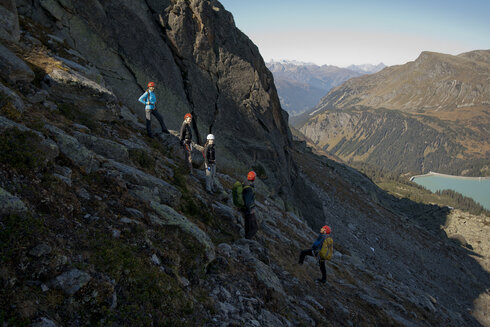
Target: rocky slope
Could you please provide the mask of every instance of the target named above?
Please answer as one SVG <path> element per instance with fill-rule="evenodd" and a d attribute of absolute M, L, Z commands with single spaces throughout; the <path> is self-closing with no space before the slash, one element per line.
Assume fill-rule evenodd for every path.
<path fill-rule="evenodd" d="M 290 62 L 285 61 L 279 62 L 274 61 L 266 63 L 268 69 L 273 73 L 275 82 L 281 102 L 281 106 L 291 115 L 296 116 L 315 107 L 323 96 L 332 88 L 339 85 L 350 78 L 359 76 L 368 72 L 355 71 L 330 65 L 319 66 L 314 64 Z"/>
<path fill-rule="evenodd" d="M 369 163 L 381 169 L 417 172 L 442 171 L 458 174 L 488 175 L 488 161 L 490 154 L 490 145 L 488 138 L 490 119 L 490 91 L 488 81 L 490 70 L 488 62 L 490 50 L 481 50 L 454 56 L 436 53 L 424 52 L 415 61 L 399 66 L 389 67 L 375 74 L 354 78 L 334 89 L 320 101 L 312 114 L 302 117 L 296 125 L 306 136 L 313 140 L 321 147 L 344 159 Z"/>
<path fill-rule="evenodd" d="M 154 139 L 146 138 L 140 120 L 125 104 L 131 92 L 137 95 L 141 88 L 118 95 L 111 83 L 124 83 L 96 67 L 94 62 L 55 35 L 65 24 L 52 21 L 49 12 L 94 29 L 80 5 L 64 0 L 57 2 L 19 3 L 19 39 L 2 40 L 0 86 L 0 322 L 1 326 L 303 326 L 477 326 L 485 323 L 490 276 L 471 255 L 468 247 L 447 238 L 439 226 L 445 223 L 449 209 L 392 198 L 374 185 L 368 178 L 351 168 L 316 155 L 301 142 L 294 142 L 280 124 L 268 126 L 266 117 L 275 117 L 273 84 L 268 91 L 256 84 L 252 93 L 271 92 L 271 102 L 248 112 L 240 130 L 257 132 L 243 140 L 243 154 L 235 149 L 238 141 L 217 133 L 221 146 L 217 153 L 230 161 L 254 152 L 256 163 L 264 162 L 257 186 L 257 212 L 260 228 L 255 240 L 244 240 L 241 214 L 231 205 L 230 189 L 234 180 L 242 178 L 249 167 L 226 171 L 219 161 L 219 194 L 210 197 L 203 189 L 202 156 L 194 151 L 196 174 L 189 177 L 176 136 L 163 134 Z M 326 222 L 333 227 L 336 253 L 328 268 L 328 285 L 314 284 L 319 271 L 313 259 L 299 267 L 296 256 L 314 240 L 318 227 Z M 271 129 L 263 143 L 274 149 L 274 136 L 280 134 L 289 154 L 283 172 L 271 172 L 269 166 L 282 164 L 280 153 L 270 152 L 264 157 L 255 142 L 266 127 Z M 178 4 L 230 17 L 216 1 L 158 2 L 175 9 Z M 188 19 L 181 27 L 191 29 L 197 16 L 176 10 L 172 22 Z M 220 124 L 232 124 L 243 108 L 236 104 Z M 120 9 L 141 10 L 148 2 L 119 3 Z M 89 4 L 101 10 L 116 10 L 114 3 L 93 1 Z M 73 34 L 73 45 L 88 42 L 90 34 Z M 228 80 L 229 87 L 239 87 L 243 73 Z M 197 91 L 201 78 L 188 79 L 188 88 Z M 172 86 L 172 74 L 162 76 L 159 84 Z M 250 68 L 260 82 L 270 75 Z M 127 12 L 121 11 L 118 21 L 135 18 Z M 223 71 L 235 70 L 232 60 L 223 64 Z M 125 37 L 113 35 L 109 40 L 115 44 Z M 247 49 L 229 47 L 239 56 Z M 230 22 L 221 28 L 237 33 Z M 161 108 L 165 117 L 172 117 L 172 110 Z M 162 89 L 159 99 L 173 98 Z M 180 99 L 187 107 L 191 104 L 186 95 Z M 281 195 L 276 184 L 287 183 Z M 103 24 L 115 24 L 109 16 Z M 130 50 L 117 46 L 123 55 Z M 46 7 L 58 3 L 57 9 Z"/>

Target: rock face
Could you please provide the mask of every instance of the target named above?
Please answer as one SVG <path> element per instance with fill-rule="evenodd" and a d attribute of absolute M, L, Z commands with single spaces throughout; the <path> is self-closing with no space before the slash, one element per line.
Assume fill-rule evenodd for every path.
<path fill-rule="evenodd" d="M 24 203 L 17 197 L 11 194 L 5 190 L 1 188 L 0 189 L 0 203 L 2 204 L 0 208 L 0 215 L 18 214 L 27 212 L 28 210 Z"/>
<path fill-rule="evenodd" d="M 390 171 L 415 172 L 442 171 L 454 174 L 464 173 L 479 176 L 487 174 L 490 147 L 485 140 L 490 119 L 488 112 L 490 105 L 490 87 L 488 83 L 490 68 L 488 61 L 490 51 L 484 50 L 466 53 L 456 56 L 427 52 L 423 52 L 415 61 L 399 66 L 389 67 L 378 73 L 351 79 L 333 90 L 321 100 L 313 112 L 298 119 L 295 124 L 297 128 L 320 147 L 345 160 L 366 163 L 379 169 Z"/>
<path fill-rule="evenodd" d="M 291 140 L 287 125 L 287 116 L 281 109 L 271 73 L 267 69 L 255 45 L 235 27 L 232 15 L 217 1 L 123 1 L 85 2 L 45 0 L 40 2 L 41 8 L 35 6 L 28 9 L 25 14 L 34 17 L 43 16 L 55 30 L 55 34 L 62 38 L 85 58 L 96 66 L 107 84 L 123 103 L 144 118 L 144 109 L 137 101 L 150 80 L 157 82 L 158 107 L 170 129 L 179 129 L 185 113 L 192 112 L 197 123 L 195 127 L 198 143 L 202 142 L 210 131 L 216 135 L 222 165 L 232 168 L 239 165 L 244 170 L 259 164 L 266 169 L 271 180 L 279 187 L 289 185 L 289 168 L 287 150 Z M 64 79 L 63 71 L 56 70 L 50 75 L 57 80 Z"/>
<path fill-rule="evenodd" d="M 31 82 L 34 78 L 34 74 L 33 72 L 24 61 L 19 58 L 10 50 L 1 44 L 0 45 L 0 71 L 1 77 L 9 81 L 14 83 L 18 81 L 24 81 Z"/>
<path fill-rule="evenodd" d="M 15 0 L 2 0 L 0 3 L 0 39 L 4 39 L 9 41 L 16 42 L 18 41 L 20 36 L 18 15 L 17 14 L 17 9 Z"/>

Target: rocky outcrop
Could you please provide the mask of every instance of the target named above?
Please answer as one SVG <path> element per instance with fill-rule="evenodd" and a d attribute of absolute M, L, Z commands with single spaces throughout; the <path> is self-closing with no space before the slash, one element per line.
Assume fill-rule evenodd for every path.
<path fill-rule="evenodd" d="M 186 218 L 178 213 L 170 207 L 155 202 L 151 202 L 151 207 L 159 214 L 160 218 L 152 218 L 152 223 L 160 226 L 164 225 L 177 226 L 185 232 L 190 234 L 203 246 L 207 259 L 207 264 L 215 259 L 215 247 L 209 236 Z"/>
<path fill-rule="evenodd" d="M 34 79 L 34 73 L 24 61 L 19 58 L 10 50 L 6 47 L 0 44 L 0 76 L 8 81 L 12 83 L 19 81 L 24 81 L 29 82 Z"/>
<path fill-rule="evenodd" d="M 0 3 L 0 39 L 4 39 L 8 41 L 14 42 L 18 41 L 20 36 L 19 23 L 16 4 L 16 0 L 2 0 Z"/>
<path fill-rule="evenodd" d="M 2 204 L 0 210 L 0 215 L 19 214 L 25 213 L 29 210 L 24 203 L 17 197 L 11 194 L 7 191 L 1 188 L 0 189 L 0 203 Z"/>

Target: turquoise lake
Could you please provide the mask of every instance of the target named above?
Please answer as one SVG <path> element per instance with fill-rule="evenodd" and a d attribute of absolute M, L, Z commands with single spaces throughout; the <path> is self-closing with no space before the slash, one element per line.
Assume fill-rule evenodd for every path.
<path fill-rule="evenodd" d="M 412 181 L 434 192 L 440 190 L 449 189 L 453 190 L 473 199 L 487 209 L 490 210 L 490 179 L 467 179 L 463 178 L 439 176 L 435 175 L 428 176 L 414 177 Z"/>

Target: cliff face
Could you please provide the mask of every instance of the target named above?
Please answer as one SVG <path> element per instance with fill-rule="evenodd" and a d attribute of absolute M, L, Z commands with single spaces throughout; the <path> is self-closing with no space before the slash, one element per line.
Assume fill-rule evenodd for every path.
<path fill-rule="evenodd" d="M 351 79 L 333 90 L 321 100 L 311 115 L 302 117 L 296 125 L 307 137 L 314 140 L 321 147 L 344 159 L 367 163 L 384 170 L 396 170 L 404 172 L 426 172 L 433 170 L 457 174 L 483 175 L 488 174 L 488 160 L 490 153 L 490 147 L 487 139 L 490 117 L 488 113 L 490 103 L 488 79 L 490 75 L 490 68 L 488 64 L 489 50 L 465 53 L 458 56 L 424 52 L 414 61 L 401 66 L 388 67 L 378 73 Z"/>
<path fill-rule="evenodd" d="M 253 75 L 238 58 L 248 58 L 261 65 L 260 57 L 253 58 L 254 48 L 231 48 L 230 60 L 217 64 L 218 78 L 205 83 L 208 74 L 203 60 L 194 50 L 195 20 L 200 15 L 221 15 L 201 27 L 205 32 L 217 19 L 226 35 L 244 36 L 232 26 L 230 18 L 217 3 L 207 1 L 181 2 L 103 2 L 78 3 L 63 0 L 18 3 L 20 39 L 0 41 L 0 265 L 0 325 L 5 326 L 289 326 L 370 326 L 374 325 L 397 326 L 441 325 L 470 326 L 487 323 L 489 274 L 468 249 L 479 239 L 473 236 L 461 243 L 449 239 L 441 230 L 449 209 L 392 198 L 374 185 L 368 178 L 351 168 L 313 154 L 300 142 L 290 142 L 289 131 L 279 124 L 274 87 L 263 88 L 270 75 L 256 67 Z M 222 124 L 236 125 L 235 118 L 245 116 L 238 126 L 246 137 L 216 133 L 222 148 L 218 149 L 218 193 L 212 196 L 205 192 L 201 153 L 194 151 L 195 175 L 189 176 L 177 136 L 168 134 L 149 139 L 128 101 L 134 101 L 149 78 L 159 81 L 160 101 L 174 101 L 176 112 L 194 109 L 200 130 L 209 127 L 194 101 L 208 94 L 200 88 L 215 86 L 215 104 L 226 100 L 232 109 L 219 107 L 212 131 Z M 253 240 L 244 239 L 244 223 L 240 212 L 232 205 L 231 188 L 235 180 L 243 178 L 243 169 L 226 171 L 221 158 L 231 161 L 251 160 L 250 164 L 263 163 L 256 186 L 258 232 Z M 327 264 L 327 286 L 313 282 L 320 275 L 316 259 L 308 258 L 303 266 L 296 264 L 300 250 L 310 247 L 320 226 L 326 223 L 332 226 L 335 248 L 334 259 Z M 135 35 L 132 30 L 149 24 L 162 13 L 169 25 L 162 30 L 160 54 L 143 59 L 128 56 L 140 52 L 135 36 L 142 38 L 152 31 Z M 242 75 L 257 76 L 240 106 Z M 164 106 L 163 111 L 171 128 L 180 123 L 180 116 Z M 488 225 L 486 217 L 464 216 L 476 221 L 471 233 Z M 281 199 L 277 185 L 290 179 Z M 280 150 L 290 152 L 290 162 L 283 163 Z M 489 246 L 473 246 L 483 258 Z M 238 66 L 243 68 L 240 75 L 229 77 Z M 458 232 L 457 224 L 449 224 L 451 234 Z M 125 26 L 116 35 L 111 26 Z M 288 166 L 292 168 L 286 177 L 281 177 Z"/>
<path fill-rule="evenodd" d="M 158 107 L 170 129 L 178 129 L 186 112 L 193 113 L 196 123 L 195 130 L 201 143 L 210 131 L 219 138 L 218 146 L 223 157 L 221 164 L 230 169 L 246 169 L 258 165 L 263 166 L 275 185 L 288 185 L 288 166 L 286 149 L 290 144 L 290 137 L 287 126 L 287 116 L 281 109 L 272 78 L 259 54 L 256 46 L 234 26 L 233 17 L 216 1 L 67 1 L 19 1 L 18 5 L 22 14 L 39 22 L 79 54 L 85 60 L 102 76 L 107 86 L 125 106 L 143 118 L 143 110 L 137 100 L 150 80 L 157 82 Z M 77 55 L 69 55 L 72 60 Z"/>

